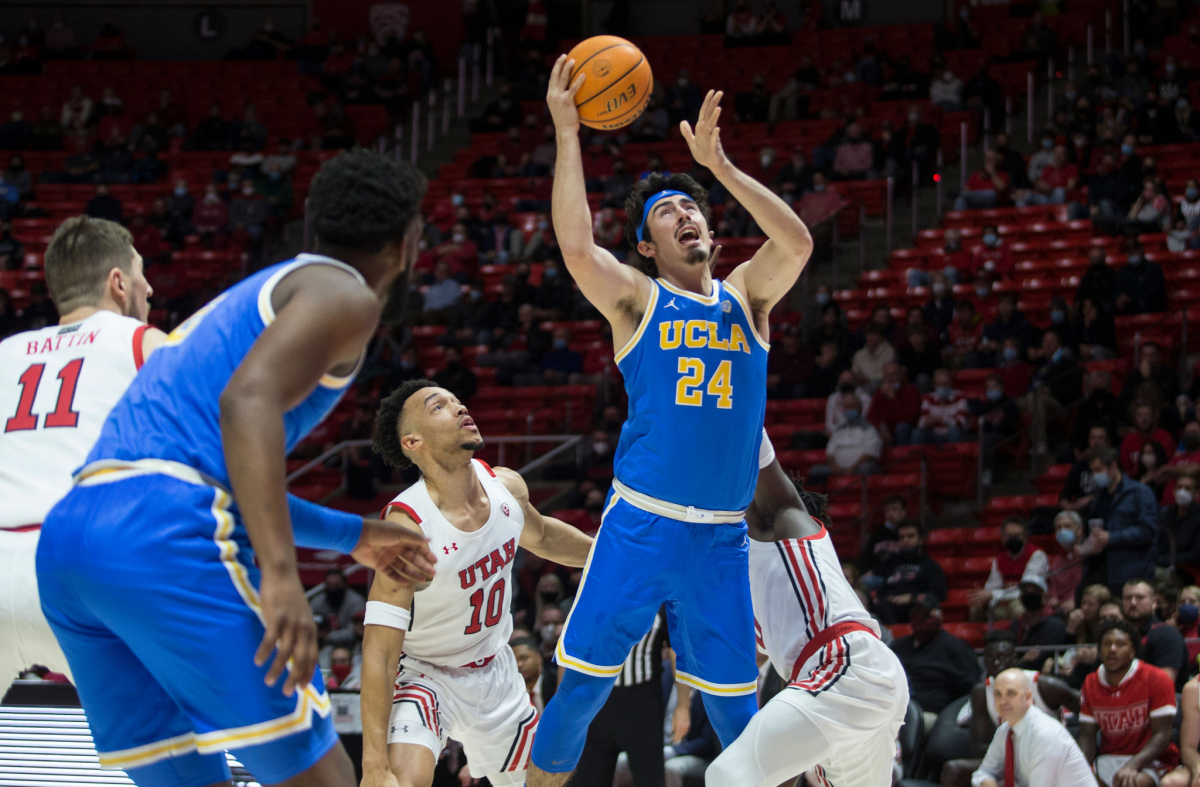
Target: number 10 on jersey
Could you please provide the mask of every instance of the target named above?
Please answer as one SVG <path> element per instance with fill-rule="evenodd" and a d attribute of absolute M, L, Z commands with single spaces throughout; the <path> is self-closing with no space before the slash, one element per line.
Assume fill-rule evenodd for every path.
<path fill-rule="evenodd" d="M 705 393 L 717 399 L 716 405 L 718 409 L 732 409 L 731 361 L 722 359 L 709 379 L 704 391 L 700 390 L 706 376 L 706 365 L 700 358 L 678 357 L 678 372 L 681 376 L 677 383 L 676 389 L 675 404 L 685 406 L 703 406 Z"/>

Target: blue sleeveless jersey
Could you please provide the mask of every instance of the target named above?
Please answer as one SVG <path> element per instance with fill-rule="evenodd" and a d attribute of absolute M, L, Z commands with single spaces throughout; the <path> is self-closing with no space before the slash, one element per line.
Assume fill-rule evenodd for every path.
<path fill-rule="evenodd" d="M 684 291 L 660 279 L 654 282 L 645 315 L 631 340 L 616 353 L 615 360 L 624 378 L 630 406 L 613 463 L 616 478 L 635 491 L 675 504 L 716 511 L 743 511 L 752 500 L 758 473 L 757 459 L 765 413 L 768 344 L 759 337 L 743 295 L 715 280 L 710 297 Z"/>
<path fill-rule="evenodd" d="M 363 282 L 361 275 L 348 265 L 324 256 L 303 254 L 292 260 L 264 269 L 227 290 L 178 326 L 150 357 L 108 419 L 87 461 L 157 459 L 177 462 L 196 469 L 228 488 L 229 484 L 220 429 L 219 399 L 226 385 L 263 330 L 275 319 L 270 297 L 276 284 L 288 273 L 305 264 L 328 264 L 344 269 Z M 287 451 L 291 451 L 334 407 L 355 376 L 336 378 L 326 375 L 305 400 L 284 415 Z"/>

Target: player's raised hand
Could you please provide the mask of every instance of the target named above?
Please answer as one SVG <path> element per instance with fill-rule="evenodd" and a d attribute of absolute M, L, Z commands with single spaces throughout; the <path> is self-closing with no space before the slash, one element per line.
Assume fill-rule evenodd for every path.
<path fill-rule="evenodd" d="M 363 531 L 358 545 L 351 554 L 358 562 L 381 572 L 398 582 L 417 585 L 431 579 L 435 572 L 436 558 L 428 547 L 428 538 L 396 522 L 376 519 L 364 519 Z"/>
<path fill-rule="evenodd" d="M 570 78 L 575 62 L 564 54 L 559 56 L 554 65 L 548 82 L 547 101 L 554 124 L 560 132 L 577 131 L 580 125 L 578 110 L 575 103 L 575 96 L 585 80 L 585 75 L 581 72 L 572 84 Z"/>
<path fill-rule="evenodd" d="M 254 659 L 256 665 L 262 666 L 274 650 L 276 655 L 264 679 L 267 686 L 274 686 L 286 666 L 290 670 L 283 689 L 285 696 L 292 696 L 297 688 L 302 689 L 310 683 L 317 660 L 318 650 L 317 633 L 312 611 L 297 574 L 293 571 L 289 574 L 263 571 L 260 587 L 261 616 L 266 630 Z"/>
<path fill-rule="evenodd" d="M 728 163 L 719 136 L 718 120 L 721 112 L 720 103 L 724 92 L 710 90 L 704 99 L 694 132 L 688 121 L 681 121 L 680 128 L 682 135 L 687 143 L 696 162 L 710 169 L 715 169 Z"/>

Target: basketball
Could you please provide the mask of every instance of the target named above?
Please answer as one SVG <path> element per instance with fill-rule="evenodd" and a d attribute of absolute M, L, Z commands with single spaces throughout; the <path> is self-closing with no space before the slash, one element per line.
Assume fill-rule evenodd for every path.
<path fill-rule="evenodd" d="M 575 96 L 581 124 L 601 130 L 612 130 L 626 126 L 638 117 L 644 110 L 653 86 L 653 79 L 650 65 L 641 51 L 627 40 L 615 36 L 603 35 L 589 38 L 576 45 L 567 55 L 576 62 L 570 78 L 572 84 L 581 72 L 587 77 Z"/>

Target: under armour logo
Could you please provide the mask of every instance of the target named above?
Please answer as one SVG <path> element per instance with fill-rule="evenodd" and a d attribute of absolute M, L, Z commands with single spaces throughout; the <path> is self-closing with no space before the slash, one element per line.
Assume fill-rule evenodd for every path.
<path fill-rule="evenodd" d="M 671 301 L 666 304 L 663 308 L 673 308 L 677 310 L 681 310 L 679 306 L 676 303 L 676 299 L 672 297 Z"/>
<path fill-rule="evenodd" d="M 451 549 L 456 552 L 458 549 L 456 543 L 452 543 L 450 547 L 443 546 L 444 553 L 449 556 Z"/>
<path fill-rule="evenodd" d="M 403 727 L 403 731 L 404 733 L 408 733 L 409 731 L 409 727 L 408 725 L 404 725 Z"/>

